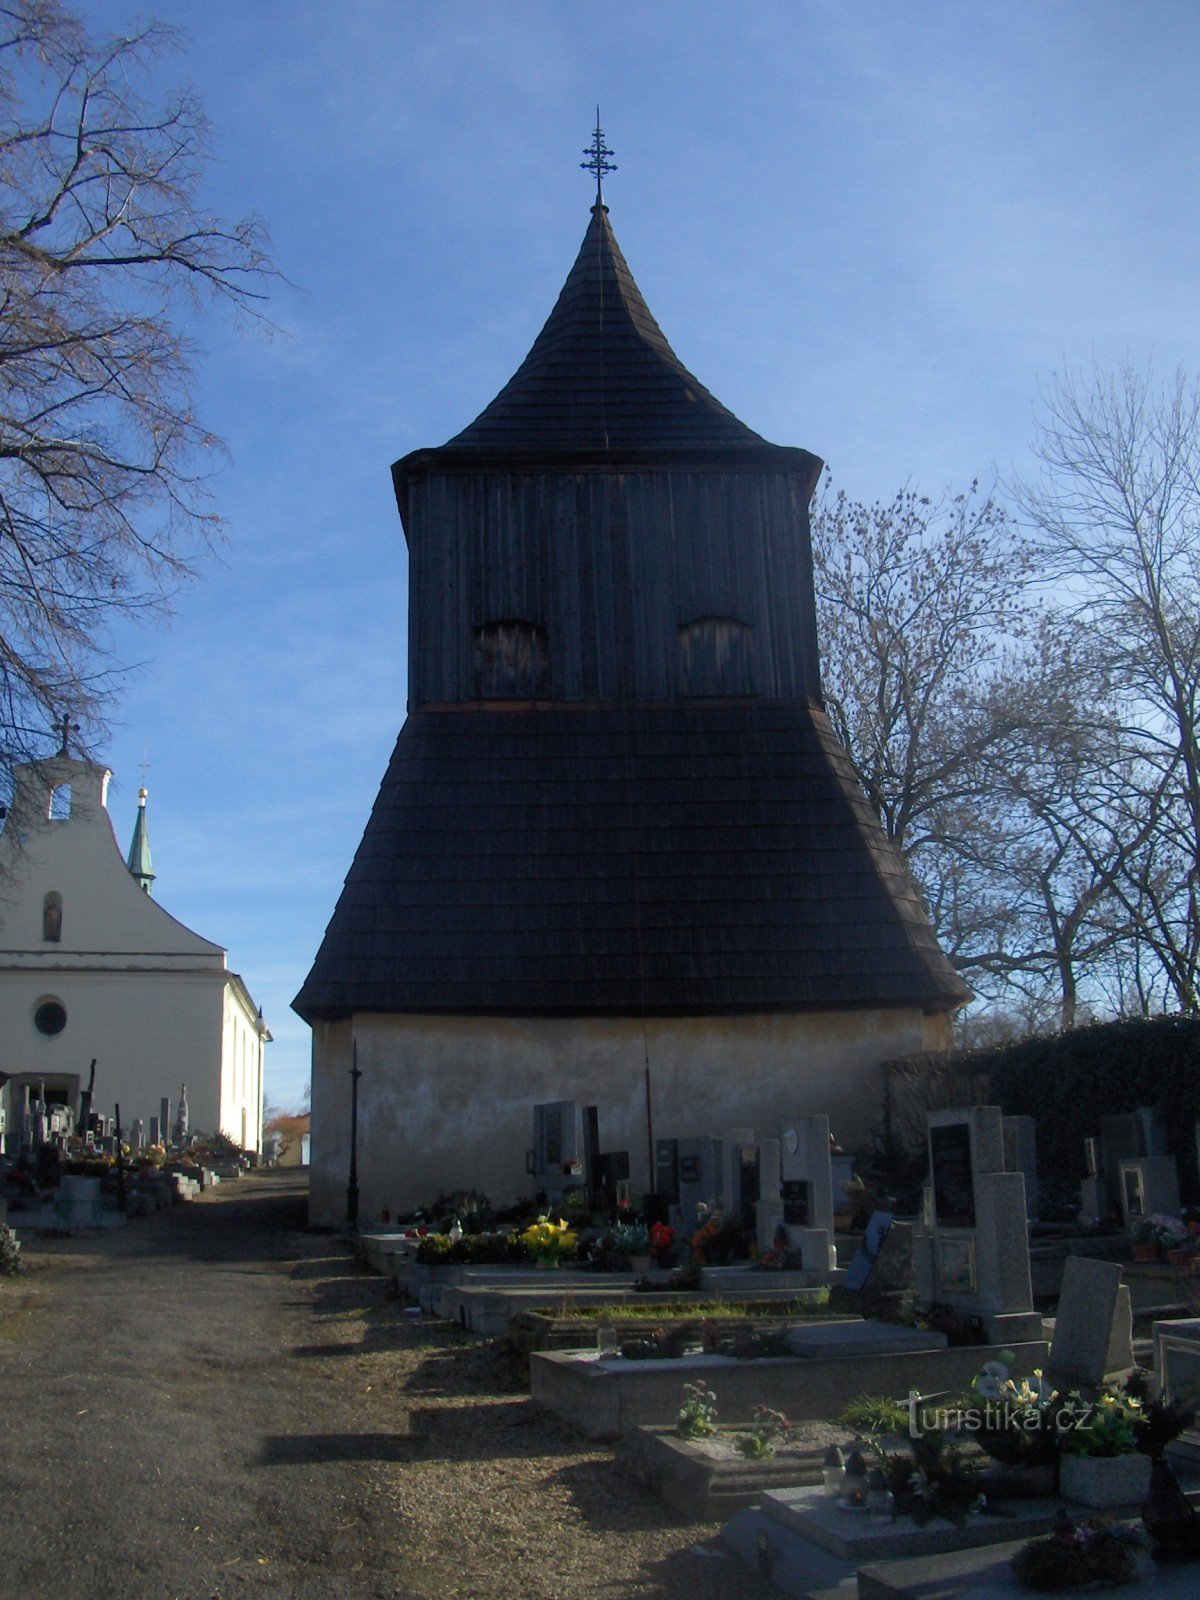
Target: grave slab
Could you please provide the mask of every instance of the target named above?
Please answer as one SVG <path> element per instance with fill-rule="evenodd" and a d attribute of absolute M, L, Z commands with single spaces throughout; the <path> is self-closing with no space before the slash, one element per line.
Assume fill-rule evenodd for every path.
<path fill-rule="evenodd" d="M 1021 1586 L 1013 1575 L 1010 1563 L 1024 1541 L 1017 1540 L 991 1547 L 863 1566 L 858 1572 L 858 1600 L 960 1600 L 1028 1600 L 1031 1591 Z M 1195 1563 L 1157 1566 L 1146 1552 L 1138 1555 L 1138 1577 L 1111 1592 L 1126 1600 L 1193 1600 L 1200 1586 L 1200 1568 Z"/>
<path fill-rule="evenodd" d="M 531 1397 L 589 1439 L 616 1439 L 641 1426 L 667 1426 L 675 1421 L 686 1382 L 704 1380 L 716 1392 L 719 1420 L 749 1419 L 754 1405 L 761 1402 L 803 1420 L 833 1420 L 862 1393 L 882 1393 L 903 1397 L 911 1391 L 963 1390 L 985 1361 L 1000 1359 L 1002 1348 L 980 1345 L 919 1352 L 850 1355 L 838 1357 L 788 1357 L 741 1360 L 699 1353 L 672 1360 L 630 1361 L 621 1357 L 600 1359 L 592 1352 L 537 1352 L 530 1357 Z M 1043 1340 L 1003 1347 L 1011 1352 L 1018 1375 L 1044 1366 L 1048 1348 Z"/>
<path fill-rule="evenodd" d="M 827 1325 L 799 1326 L 792 1329 L 787 1336 L 788 1347 L 793 1354 L 810 1359 L 842 1358 L 874 1354 L 892 1354 L 939 1351 L 947 1348 L 948 1341 L 944 1333 L 864 1320 L 832 1329 Z"/>
<path fill-rule="evenodd" d="M 847 1510 L 828 1498 L 818 1485 L 765 1491 L 760 1504 L 764 1517 L 788 1528 L 835 1557 L 856 1566 L 885 1559 L 933 1554 L 1012 1540 L 1015 1534 L 1021 1541 L 1051 1531 L 1062 1501 L 1052 1497 L 1009 1502 L 1015 1518 L 971 1515 L 960 1528 L 946 1518 L 934 1518 L 921 1528 L 908 1518 L 878 1522 L 862 1512 Z"/>

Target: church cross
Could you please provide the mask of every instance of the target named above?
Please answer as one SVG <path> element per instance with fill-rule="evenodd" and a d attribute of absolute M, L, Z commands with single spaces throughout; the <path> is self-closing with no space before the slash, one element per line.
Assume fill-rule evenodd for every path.
<path fill-rule="evenodd" d="M 56 720 L 53 726 L 55 731 L 61 735 L 61 746 L 58 754 L 64 758 L 69 755 L 69 738 L 71 734 L 79 732 L 79 724 L 71 722 L 68 713 L 64 712 L 61 719 Z"/>
<path fill-rule="evenodd" d="M 604 144 L 603 133 L 600 123 L 600 110 L 597 104 L 596 113 L 596 126 L 594 131 L 592 144 L 582 152 L 589 158 L 580 164 L 583 169 L 592 171 L 595 175 L 597 188 L 597 205 L 603 205 L 602 179 L 605 174 L 617 170 L 616 164 L 606 159 L 614 153 Z"/>

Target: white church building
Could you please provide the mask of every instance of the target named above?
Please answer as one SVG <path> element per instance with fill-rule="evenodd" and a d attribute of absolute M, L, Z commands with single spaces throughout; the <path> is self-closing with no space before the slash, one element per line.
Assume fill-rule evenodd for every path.
<path fill-rule="evenodd" d="M 143 788 L 128 858 L 118 844 L 106 804 L 109 769 L 66 753 L 16 769 L 13 803 L 0 836 L 0 1084 L 10 1126 L 24 1086 L 44 1084 L 48 1100 L 77 1106 L 94 1058 L 96 1062 L 94 1109 L 110 1117 L 119 1103 L 123 1128 L 159 1116 L 162 1099 L 171 1098 L 172 1118 L 185 1083 L 191 1130 L 224 1133 L 245 1150 L 261 1151 L 265 1046 L 272 1037 L 241 976 L 226 967 L 226 949 L 185 927 L 154 901 Z"/>

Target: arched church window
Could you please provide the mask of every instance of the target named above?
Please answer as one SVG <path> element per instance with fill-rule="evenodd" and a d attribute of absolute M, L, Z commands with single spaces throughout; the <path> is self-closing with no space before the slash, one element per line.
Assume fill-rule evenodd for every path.
<path fill-rule="evenodd" d="M 707 697 L 729 697 L 753 695 L 752 629 L 749 625 L 730 617 L 703 616 L 681 625 L 679 630 L 681 690 L 684 696 Z"/>
<path fill-rule="evenodd" d="M 62 934 L 62 918 L 63 904 L 61 894 L 57 891 L 51 891 L 45 895 L 43 905 L 43 929 L 42 938 L 44 942 L 60 942 Z"/>
<path fill-rule="evenodd" d="M 538 624 L 522 619 L 505 619 L 487 623 L 474 630 L 474 672 L 476 697 L 482 699 L 540 699 L 549 693 L 550 677 L 546 630 Z"/>
<path fill-rule="evenodd" d="M 55 786 L 51 793 L 49 811 L 49 820 L 66 820 L 70 817 L 72 805 L 72 791 L 70 783 L 63 783 Z"/>

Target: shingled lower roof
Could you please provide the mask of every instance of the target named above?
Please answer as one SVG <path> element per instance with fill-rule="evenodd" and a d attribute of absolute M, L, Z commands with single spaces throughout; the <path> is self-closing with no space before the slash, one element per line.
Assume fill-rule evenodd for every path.
<path fill-rule="evenodd" d="M 812 705 L 723 705 L 674 708 L 465 710 L 417 712 L 405 724 L 316 962 L 293 1005 L 308 1022 L 360 1012 L 506 1014 L 684 1014 L 876 1007 L 954 1008 L 968 993 L 937 945 L 912 883 L 866 802 L 822 712 Z"/>
<path fill-rule="evenodd" d="M 640 293 L 613 234 L 605 207 L 597 204 L 577 258 L 551 314 L 521 367 L 491 404 L 443 449 L 592 451 L 718 448 L 758 452 L 775 448 L 737 419 L 688 372 L 671 348 Z"/>

